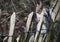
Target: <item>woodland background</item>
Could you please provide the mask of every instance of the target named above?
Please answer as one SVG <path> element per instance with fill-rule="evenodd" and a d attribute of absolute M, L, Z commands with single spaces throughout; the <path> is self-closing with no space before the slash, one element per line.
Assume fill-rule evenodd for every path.
<path fill-rule="evenodd" d="M 34 4 L 33 3 L 34 1 L 33 0 L 0 0 L 0 42 L 2 42 L 3 39 L 5 36 L 2 36 L 3 34 L 8 34 L 8 31 L 9 31 L 10 17 L 12 15 L 13 12 L 16 12 L 17 16 L 16 16 L 16 27 L 15 28 L 14 38 L 16 38 L 18 36 L 18 33 L 17 32 L 20 32 L 20 31 L 23 32 L 24 29 L 24 26 L 25 26 L 27 20 L 25 20 L 25 17 L 27 17 L 29 15 L 30 12 L 34 11 Z M 59 17 L 59 19 L 57 19 L 58 21 L 56 21 L 56 23 L 54 24 L 54 28 L 52 28 L 52 31 L 49 34 L 47 34 L 48 35 L 47 40 L 49 39 L 49 42 L 52 42 L 55 41 L 55 42 L 60 42 L 60 9 L 58 14 L 59 14 L 58 17 Z M 54 2 L 54 0 L 51 0 L 52 2 Z M 51 35 L 51 37 L 49 37 L 49 34 Z M 15 42 L 17 41 L 14 39 Z M 45 0 L 43 0 L 44 2 Z M 21 29 L 19 29 L 21 27 Z M 36 0 L 35 0 L 36 1 Z M 59 0 L 60 1 L 60 0 Z M 16 34 L 17 34 L 17 35 Z"/>

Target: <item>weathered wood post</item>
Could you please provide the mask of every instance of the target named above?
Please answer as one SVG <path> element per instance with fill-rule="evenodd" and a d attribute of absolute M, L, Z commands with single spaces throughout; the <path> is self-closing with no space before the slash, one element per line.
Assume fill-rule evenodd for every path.
<path fill-rule="evenodd" d="M 27 20 L 25 32 L 28 32 L 30 28 L 30 25 L 32 20 L 33 12 L 32 12 L 28 15 L 28 19 Z M 24 42 L 25 42 L 25 41 L 27 37 L 28 33 L 26 33 L 25 36 Z"/>
<path fill-rule="evenodd" d="M 1 15 L 1 8 L 0 10 L 0 17 Z"/>
<path fill-rule="evenodd" d="M 0 20 L 1 18 L 1 8 L 0 10 Z M 0 27 L 0 34 L 2 32 Z"/>
<path fill-rule="evenodd" d="M 10 24 L 9 35 L 8 42 L 12 42 L 12 38 L 14 30 L 15 22 L 16 15 L 14 11 L 13 13 L 10 20 Z"/>
<path fill-rule="evenodd" d="M 45 42 L 50 42 L 51 40 L 50 41 L 52 33 L 51 30 L 53 29 L 54 25 L 55 22 L 58 14 L 59 8 L 58 4 L 58 0 L 55 0 L 55 3 L 53 2 L 54 3 L 52 8 L 54 8 L 52 13 L 51 14 L 52 23 L 51 24 L 49 28 L 50 29 L 47 34 L 47 36 L 45 40 Z"/>
<path fill-rule="evenodd" d="M 44 19 L 43 16 L 44 13 L 43 12 L 39 15 L 41 16 L 40 19 L 39 23 L 37 25 L 37 33 L 36 31 L 34 42 L 37 42 L 37 38 L 39 34 L 39 32 L 41 28 L 43 20 Z M 41 38 L 40 37 L 40 39 L 41 39 Z M 40 42 L 41 42 L 41 41 L 40 40 Z"/>

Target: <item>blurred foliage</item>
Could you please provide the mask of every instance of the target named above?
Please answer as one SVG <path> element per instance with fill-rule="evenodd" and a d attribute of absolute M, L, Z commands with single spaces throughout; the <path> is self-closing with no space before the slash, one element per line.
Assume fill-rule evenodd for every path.
<path fill-rule="evenodd" d="M 27 5 L 30 4 L 32 0 L 0 0 L 0 7 L 2 10 L 7 9 L 5 10 L 10 10 L 17 9 L 14 11 L 18 11 L 19 10 L 20 12 L 20 8 L 23 9 L 27 9 L 27 7 L 31 8 Z M 14 9 L 14 7 L 15 7 L 15 8 Z"/>

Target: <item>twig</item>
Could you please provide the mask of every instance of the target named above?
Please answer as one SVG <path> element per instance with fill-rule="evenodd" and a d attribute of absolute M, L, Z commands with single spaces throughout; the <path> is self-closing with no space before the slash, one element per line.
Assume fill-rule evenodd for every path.
<path fill-rule="evenodd" d="M 11 3 L 13 6 L 14 11 L 18 11 L 17 10 L 12 0 L 11 1 Z"/>

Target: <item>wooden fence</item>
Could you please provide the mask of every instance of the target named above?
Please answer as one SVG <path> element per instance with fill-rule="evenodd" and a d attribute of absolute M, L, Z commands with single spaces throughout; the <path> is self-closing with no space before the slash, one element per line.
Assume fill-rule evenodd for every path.
<path fill-rule="evenodd" d="M 13 37 L 12 39 L 12 37 L 14 32 L 15 23 L 16 15 L 14 11 L 12 15 L 11 14 L 10 22 L 10 26 L 9 33 L 8 37 L 6 36 L 3 40 L 3 42 L 8 38 L 8 41 L 8 42 L 12 42 Z M 24 36 L 23 42 L 25 42 L 27 38 L 27 35 L 30 35 L 28 33 L 30 28 L 31 20 L 32 22 L 33 12 L 31 12 L 28 16 L 28 17 L 25 30 L 26 34 L 25 32 L 25 38 Z M 34 42 L 32 41 L 36 42 L 37 37 L 39 32 L 36 31 L 35 37 L 34 38 L 34 34 L 28 39 L 30 40 L 26 42 Z M 39 20 L 41 20 L 37 25 L 37 30 L 39 31 L 40 30 L 43 19 L 42 20 L 43 16 L 44 15 L 41 15 L 41 19 Z M 20 35 L 16 38 L 17 42 L 19 42 L 19 38 L 21 38 L 21 35 Z M 21 41 L 20 40 L 20 42 L 21 42 Z"/>
<path fill-rule="evenodd" d="M 12 38 L 14 30 L 15 24 L 15 20 L 16 16 L 15 12 L 14 12 L 11 17 L 10 21 L 10 25 L 9 34 L 8 42 L 12 42 Z M 24 40 L 23 38 L 23 42 L 25 42 L 27 38 L 28 33 L 30 28 L 31 20 L 32 22 L 33 12 L 31 12 L 28 16 L 27 22 L 26 25 L 25 32 L 27 32 L 25 35 Z M 34 38 L 34 34 L 30 37 L 29 42 L 34 42 L 32 41 L 36 42 L 37 37 L 39 32 L 36 32 L 35 36 Z M 41 15 L 41 19 L 39 20 L 41 20 L 37 25 L 37 31 L 39 31 L 40 30 L 43 19 L 43 15 Z M 18 41 L 16 42 L 19 42 L 20 35 L 19 35 L 16 40 Z M 5 36 L 4 41 L 6 38 Z M 32 38 L 33 38 L 33 39 L 32 40 Z"/>
<path fill-rule="evenodd" d="M 21 35 L 20 35 L 16 38 L 17 42 L 38 42 L 36 41 L 40 42 L 44 42 L 42 40 L 42 35 L 39 35 L 39 34 L 41 30 L 41 28 L 43 21 L 44 17 L 43 14 L 45 13 L 41 13 L 41 15 L 39 16 L 41 16 L 40 20 L 37 25 L 37 29 L 36 34 L 33 34 L 29 39 L 29 41 L 27 36 L 29 35 L 29 31 L 32 19 L 33 15 L 33 12 L 31 12 L 28 16 L 28 17 L 25 30 L 24 32 L 26 32 L 24 35 L 23 41 L 19 41 L 21 37 Z M 10 21 L 10 25 L 9 34 L 7 38 L 6 36 L 3 40 L 3 42 L 8 38 L 8 42 L 12 42 L 13 37 L 12 39 L 12 37 L 14 32 L 15 23 L 16 15 L 14 11 L 12 15 L 11 16 Z M 52 14 L 51 16 L 53 23 L 55 21 L 56 15 L 57 13 L 58 15 L 57 11 L 58 13 L 59 7 L 57 5 L 55 9 L 56 9 L 56 11 L 54 10 L 55 11 L 50 14 Z M 53 5 L 53 7 L 54 7 L 54 6 Z M 57 9 L 57 7 L 58 7 L 58 8 Z M 53 14 L 54 14 L 54 15 L 53 16 Z M 45 36 L 46 36 L 46 35 L 45 34 Z M 39 36 L 39 39 L 38 37 Z"/>

